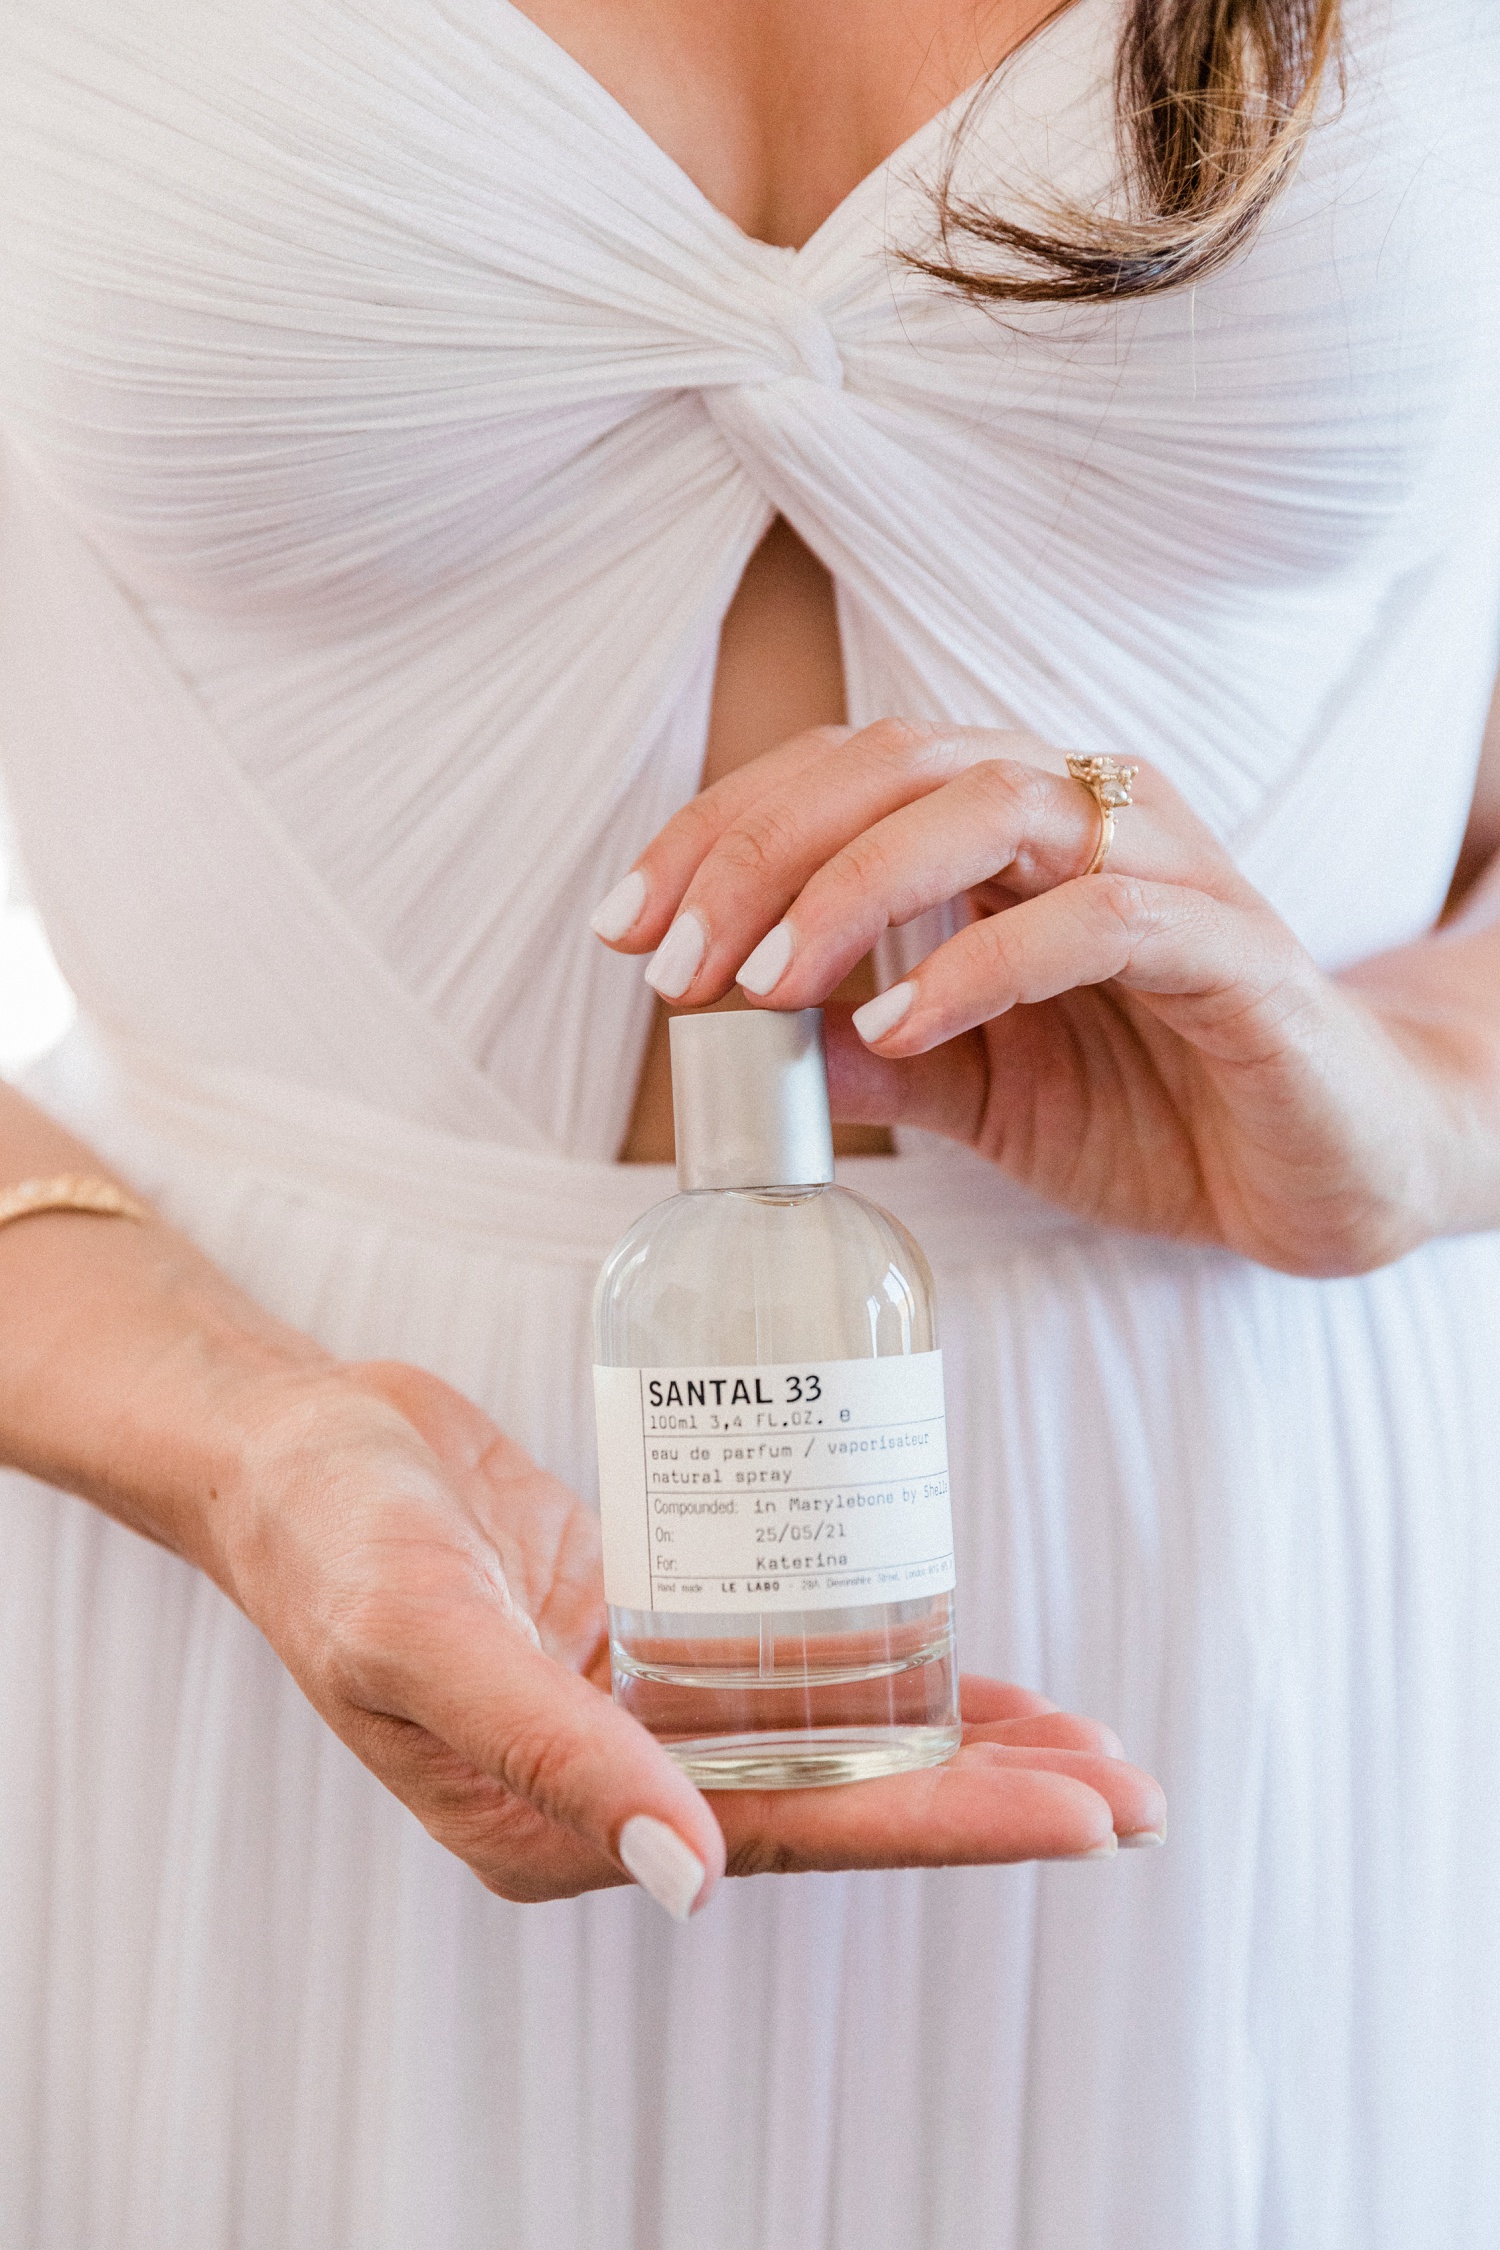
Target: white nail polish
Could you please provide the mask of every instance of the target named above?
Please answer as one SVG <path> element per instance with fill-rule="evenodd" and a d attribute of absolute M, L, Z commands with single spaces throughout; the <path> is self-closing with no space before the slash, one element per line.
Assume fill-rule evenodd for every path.
<path fill-rule="evenodd" d="M 741 966 L 736 981 L 741 987 L 757 996 L 768 995 L 781 979 L 790 963 L 795 947 L 794 935 L 789 923 L 783 920 L 764 937 Z"/>
<path fill-rule="evenodd" d="M 644 876 L 638 871 L 632 871 L 600 901 L 590 919 L 590 929 L 603 940 L 614 941 L 625 935 L 638 919 L 645 903 L 646 885 Z"/>
<path fill-rule="evenodd" d="M 704 1865 L 671 1827 L 651 1816 L 637 1814 L 624 1824 L 618 1842 L 619 1858 L 633 1878 L 675 1921 L 686 1922 L 707 1874 Z"/>
<path fill-rule="evenodd" d="M 1057 1856 L 1059 1860 L 1068 1863 L 1114 1857 L 1117 1853 L 1120 1840 L 1111 1834 L 1108 1840 L 1084 1852 Z"/>
<path fill-rule="evenodd" d="M 1118 1836 L 1119 1849 L 1136 1849 L 1163 1846 L 1166 1840 L 1165 1833 L 1147 1829 Z"/>
<path fill-rule="evenodd" d="M 884 1036 L 902 1020 L 909 1010 L 916 995 L 916 986 L 909 980 L 892 987 L 855 1011 L 852 1019 L 855 1030 L 865 1043 L 872 1044 Z"/>
<path fill-rule="evenodd" d="M 706 944 L 706 931 L 693 912 L 684 912 L 672 924 L 645 972 L 645 980 L 658 994 L 669 1000 L 679 998 L 691 984 L 702 960 Z"/>

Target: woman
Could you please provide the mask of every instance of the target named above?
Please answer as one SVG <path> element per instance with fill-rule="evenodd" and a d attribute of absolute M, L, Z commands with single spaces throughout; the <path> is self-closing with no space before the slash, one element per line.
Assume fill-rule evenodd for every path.
<path fill-rule="evenodd" d="M 1500 531 L 1492 498 L 1496 36 L 1459 0 L 1331 5 L 742 8 L 556 0 L 282 0 L 267 9 L 13 0 L 4 265 L 6 777 L 31 880 L 90 1028 L 2 1117 L 0 1179 L 113 1174 L 161 1220 L 37 1211 L 0 1231 L 0 1441 L 6 1478 L 7 2238 L 31 2244 L 839 2246 L 1480 2245 L 1496 2222 L 1492 1791 L 1475 1789 L 1500 1708 L 1491 1647 L 1500 1132 L 1489 811 L 1473 782 L 1500 621 Z M 636 954 L 666 1000 L 799 1006 L 830 995 L 852 1178 L 913 1223 L 941 1285 L 967 1656 L 1108 1717 L 1170 1783 L 1174 1845 L 1104 1867 L 996 1875 L 977 1862 L 1159 1840 L 1162 1799 L 1103 1731 L 1021 1691 L 975 1684 L 970 1745 L 941 1776 L 710 1808 L 597 1691 L 587 1294 L 608 1243 L 667 1186 L 658 1029 Z M 1064 750 L 1144 768 L 1119 814 L 1066 772 Z M 904 1870 L 712 1888 L 723 1866 Z M 1434 936 L 1472 800 L 1465 903 Z M 690 1929 L 619 1884 L 631 1863 Z"/>

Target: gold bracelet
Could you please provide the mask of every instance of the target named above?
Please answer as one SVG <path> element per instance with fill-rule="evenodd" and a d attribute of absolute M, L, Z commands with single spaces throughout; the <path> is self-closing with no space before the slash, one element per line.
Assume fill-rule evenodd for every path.
<path fill-rule="evenodd" d="M 32 1215 L 50 1211 L 69 1211 L 144 1221 L 151 1216 L 146 1207 L 110 1181 L 94 1177 L 67 1175 L 30 1179 L 0 1191 L 0 1227 Z"/>

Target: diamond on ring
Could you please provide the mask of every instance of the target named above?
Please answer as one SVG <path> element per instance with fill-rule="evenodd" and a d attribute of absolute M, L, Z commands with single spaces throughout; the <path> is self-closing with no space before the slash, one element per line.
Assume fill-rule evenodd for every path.
<path fill-rule="evenodd" d="M 1101 869 L 1113 843 L 1115 812 L 1133 805 L 1132 784 L 1140 769 L 1138 765 L 1122 765 L 1109 756 L 1078 757 L 1068 754 L 1066 761 L 1069 776 L 1082 785 L 1094 799 L 1100 815 L 1100 832 L 1097 847 L 1085 874 L 1096 873 Z"/>

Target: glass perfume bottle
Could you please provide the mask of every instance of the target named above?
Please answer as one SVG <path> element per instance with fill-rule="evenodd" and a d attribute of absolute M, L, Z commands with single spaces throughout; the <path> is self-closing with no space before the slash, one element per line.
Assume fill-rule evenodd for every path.
<path fill-rule="evenodd" d="M 953 1619 L 954 1572 L 942 1385 L 930 1273 L 921 1251 L 900 1223 L 865 1198 L 835 1185 L 820 1010 L 731 1012 L 675 1018 L 670 1030 L 679 1191 L 629 1229 L 601 1270 L 594 1306 L 604 1563 L 615 1698 L 653 1731 L 697 1784 L 709 1788 L 823 1785 L 942 1762 L 960 1741 Z"/>

